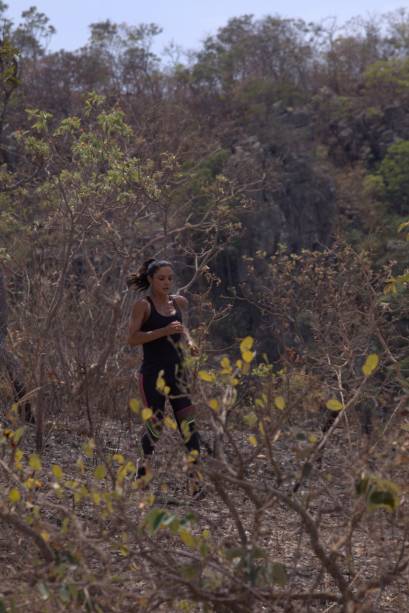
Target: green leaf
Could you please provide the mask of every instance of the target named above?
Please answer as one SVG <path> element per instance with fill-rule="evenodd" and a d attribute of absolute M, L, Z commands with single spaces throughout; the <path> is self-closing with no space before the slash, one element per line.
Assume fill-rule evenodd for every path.
<path fill-rule="evenodd" d="M 36 586 L 39 592 L 41 597 L 43 600 L 47 600 L 50 596 L 50 592 L 46 584 L 42 582 L 38 582 Z"/>
<path fill-rule="evenodd" d="M 69 604 L 71 600 L 71 595 L 69 590 L 67 586 L 66 585 L 62 585 L 59 590 L 59 597 L 61 601 L 65 604 Z"/>
<path fill-rule="evenodd" d="M 397 484 L 391 481 L 377 478 L 373 478 L 373 484 L 370 488 L 368 499 L 368 509 L 372 510 L 380 508 L 384 508 L 389 511 L 393 511 L 397 509 L 400 503 L 400 489 Z"/>
<path fill-rule="evenodd" d="M 357 495 L 365 496 L 368 504 L 368 510 L 372 511 L 381 508 L 383 508 L 389 511 L 394 511 L 400 505 L 400 489 L 398 485 L 391 481 L 383 479 L 373 475 L 366 475 L 364 474 L 356 484 L 355 487 Z"/>
<path fill-rule="evenodd" d="M 368 508 L 371 510 L 378 508 L 385 508 L 388 510 L 392 511 L 396 509 L 398 505 L 397 499 L 394 494 L 390 491 L 380 491 L 376 490 L 371 492 L 368 498 Z"/>
<path fill-rule="evenodd" d="M 162 518 L 161 525 L 166 526 L 168 526 L 178 518 L 173 514 L 167 513 L 163 520 Z"/>
<path fill-rule="evenodd" d="M 286 566 L 280 563 L 271 563 L 271 568 L 270 572 L 271 572 L 272 581 L 279 586 L 283 587 L 287 584 L 288 578 Z"/>
<path fill-rule="evenodd" d="M 156 532 L 161 526 L 164 519 L 168 517 L 167 511 L 163 509 L 156 508 L 149 512 L 145 519 L 145 524 L 148 529 L 152 534 Z"/>

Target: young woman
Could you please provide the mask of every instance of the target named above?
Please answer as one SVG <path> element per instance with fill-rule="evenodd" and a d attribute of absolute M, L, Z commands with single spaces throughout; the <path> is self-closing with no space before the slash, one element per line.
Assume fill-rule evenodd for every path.
<path fill-rule="evenodd" d="M 188 302 L 184 297 L 170 295 L 174 273 L 172 265 L 168 261 L 151 259 L 145 262 L 139 271 L 128 278 L 128 286 L 140 291 L 149 289 L 148 295 L 134 303 L 129 330 L 128 342 L 130 346 L 143 345 L 143 361 L 139 375 L 140 392 L 145 407 L 151 408 L 153 415 L 145 424 L 145 429 L 141 441 L 144 457 L 144 464 L 138 468 L 138 477 L 144 476 L 156 443 L 160 437 L 166 396 L 157 386 L 158 379 L 163 378 L 168 389 L 168 396 L 180 431 L 185 439 L 186 450 L 200 452 L 200 441 L 194 419 L 195 411 L 187 392 L 183 364 L 183 350 L 186 345 L 194 354 L 197 349 L 182 322 L 182 311 L 187 310 Z"/>

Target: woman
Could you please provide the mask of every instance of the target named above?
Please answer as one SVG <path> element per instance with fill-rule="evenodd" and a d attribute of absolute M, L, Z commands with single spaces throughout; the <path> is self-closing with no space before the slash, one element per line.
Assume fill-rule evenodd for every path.
<path fill-rule="evenodd" d="M 138 468 L 138 477 L 143 477 L 161 432 L 166 396 L 158 387 L 158 381 L 164 380 L 167 387 L 167 392 L 179 429 L 183 436 L 188 452 L 200 453 L 200 442 L 199 435 L 195 428 L 194 409 L 186 390 L 186 383 L 183 370 L 183 345 L 187 345 L 194 354 L 197 349 L 182 322 L 182 311 L 187 309 L 188 303 L 185 297 L 170 295 L 174 274 L 173 267 L 168 261 L 151 259 L 145 262 L 139 271 L 128 278 L 128 287 L 134 287 L 139 291 L 149 289 L 149 295 L 137 301 L 133 307 L 130 324 L 128 342 L 130 346 L 143 345 L 143 361 L 139 375 L 139 381 L 141 396 L 145 406 L 152 409 L 153 416 L 145 422 L 145 429 L 141 441 L 144 457 L 144 464 Z"/>

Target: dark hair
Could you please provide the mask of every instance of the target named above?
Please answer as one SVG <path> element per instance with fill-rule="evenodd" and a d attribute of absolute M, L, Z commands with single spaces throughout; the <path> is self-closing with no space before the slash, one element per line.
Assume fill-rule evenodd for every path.
<path fill-rule="evenodd" d="M 130 274 L 127 279 L 127 286 L 130 287 L 135 286 L 135 289 L 138 291 L 146 290 L 149 286 L 148 276 L 152 277 L 158 269 L 167 266 L 173 269 L 173 265 L 169 261 L 165 260 L 156 260 L 152 258 L 145 261 L 142 265 L 137 272 Z"/>

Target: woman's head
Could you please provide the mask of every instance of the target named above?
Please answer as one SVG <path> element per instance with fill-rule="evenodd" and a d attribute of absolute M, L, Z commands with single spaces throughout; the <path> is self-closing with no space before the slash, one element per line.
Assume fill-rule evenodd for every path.
<path fill-rule="evenodd" d="M 127 280 L 128 287 L 134 287 L 138 291 L 147 290 L 150 286 L 153 291 L 157 291 L 163 293 L 167 293 L 170 289 L 173 279 L 173 267 L 171 263 L 165 260 L 161 260 L 149 259 L 143 263 L 138 272 L 130 274 Z"/>

